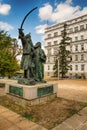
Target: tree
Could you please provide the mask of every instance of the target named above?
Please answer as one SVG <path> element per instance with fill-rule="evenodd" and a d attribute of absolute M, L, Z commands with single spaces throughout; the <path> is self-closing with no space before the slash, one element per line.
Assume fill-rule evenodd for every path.
<path fill-rule="evenodd" d="M 13 38 L 12 41 L 12 45 L 11 49 L 13 54 L 15 58 L 16 59 L 18 55 L 21 55 L 22 54 L 22 50 L 21 46 L 18 45 L 18 42 L 16 38 Z"/>
<path fill-rule="evenodd" d="M 15 71 L 19 70 L 19 66 L 16 57 L 15 59 L 15 55 L 12 53 L 11 49 L 12 51 L 12 40 L 10 36 L 8 36 L 6 32 L 2 31 L 0 31 L 0 75 L 3 76 L 8 76 L 10 78 L 15 72 Z"/>
<path fill-rule="evenodd" d="M 56 57 L 55 63 L 53 67 L 54 73 L 54 77 L 57 77 L 58 75 L 58 59 Z"/>
<path fill-rule="evenodd" d="M 62 39 L 59 45 L 58 54 L 56 55 L 56 59 L 55 63 L 54 67 L 55 65 L 54 69 L 55 67 L 54 73 L 57 73 L 58 72 L 57 68 L 58 70 L 58 59 L 59 61 L 59 74 L 60 72 L 62 79 L 68 71 L 70 66 L 69 65 L 70 61 L 71 63 L 70 58 L 70 51 L 67 49 L 70 44 L 70 40 L 71 38 L 67 36 L 67 29 L 66 31 L 67 27 L 67 24 L 64 24 L 64 28 L 62 32 Z"/>

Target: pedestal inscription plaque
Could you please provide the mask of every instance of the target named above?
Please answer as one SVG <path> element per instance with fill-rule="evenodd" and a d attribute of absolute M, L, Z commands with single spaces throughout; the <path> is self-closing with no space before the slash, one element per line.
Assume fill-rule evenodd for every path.
<path fill-rule="evenodd" d="M 37 93 L 38 97 L 39 97 L 47 95 L 53 94 L 53 85 L 51 86 L 44 87 L 42 88 L 38 88 Z"/>
<path fill-rule="evenodd" d="M 21 88 L 10 85 L 9 88 L 9 93 L 22 97 L 23 97 L 23 88 Z"/>

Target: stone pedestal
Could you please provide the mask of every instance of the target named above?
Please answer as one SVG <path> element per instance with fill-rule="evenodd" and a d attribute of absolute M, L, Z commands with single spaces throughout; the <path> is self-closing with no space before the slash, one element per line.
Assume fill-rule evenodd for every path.
<path fill-rule="evenodd" d="M 28 103 L 30 105 L 34 105 L 46 102 L 49 100 L 51 100 L 57 96 L 58 86 L 57 84 L 46 83 L 42 84 L 33 85 L 29 86 L 31 85 L 27 86 L 29 85 L 23 85 L 16 83 L 8 83 L 7 85 L 6 83 L 5 91 L 11 99 L 16 100 L 16 103 L 18 99 L 19 100 L 21 101 L 20 102 L 18 100 L 19 104 L 20 103 L 20 106 L 22 101 L 24 104 L 23 103 L 22 105 L 26 106 L 24 102 L 24 101 Z"/>

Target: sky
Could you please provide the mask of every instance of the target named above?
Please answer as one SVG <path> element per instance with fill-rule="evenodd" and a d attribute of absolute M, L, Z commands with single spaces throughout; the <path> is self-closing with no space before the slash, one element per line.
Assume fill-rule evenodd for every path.
<path fill-rule="evenodd" d="M 69 20 L 79 16 L 87 14 L 87 0 L 0 0 L 0 30 L 4 30 L 8 32 L 9 35 L 13 38 L 18 38 L 18 30 L 20 27 L 23 19 L 26 14 L 32 9 L 36 7 L 39 7 L 31 13 L 26 19 L 23 26 L 24 32 L 25 34 L 30 33 L 31 33 L 31 36 L 33 43 L 34 44 L 39 41 L 44 45 L 44 28 L 45 28 L 54 24 L 55 24 Z"/>

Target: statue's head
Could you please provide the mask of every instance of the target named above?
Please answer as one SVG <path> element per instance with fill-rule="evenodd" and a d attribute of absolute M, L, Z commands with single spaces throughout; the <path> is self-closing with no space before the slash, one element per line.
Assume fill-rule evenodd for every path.
<path fill-rule="evenodd" d="M 35 48 L 41 47 L 41 42 L 37 42 L 35 45 Z"/>
<path fill-rule="evenodd" d="M 31 34 L 29 33 L 27 34 L 26 34 L 25 38 L 26 38 L 29 44 L 33 45 L 31 37 Z"/>
<path fill-rule="evenodd" d="M 27 36 L 24 36 L 28 39 L 31 39 L 31 36 L 29 32 L 28 34 L 25 35 Z"/>

